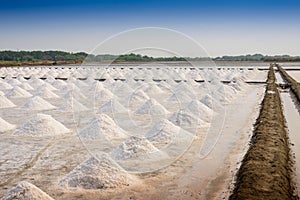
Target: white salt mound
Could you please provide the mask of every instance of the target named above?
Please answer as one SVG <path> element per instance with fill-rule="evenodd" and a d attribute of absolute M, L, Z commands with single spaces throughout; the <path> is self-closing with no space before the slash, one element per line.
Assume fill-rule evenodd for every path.
<path fill-rule="evenodd" d="M 46 99 L 55 98 L 61 98 L 49 89 L 47 88 L 43 88 L 41 89 L 37 92 L 37 95 L 41 97 Z"/>
<path fill-rule="evenodd" d="M 4 96 L 0 95 L 0 108 L 9 108 L 17 106 L 14 104 L 8 99 Z"/>
<path fill-rule="evenodd" d="M 150 158 L 148 157 L 152 154 L 159 152 L 159 150 L 150 142 L 145 138 L 141 138 L 134 136 L 132 136 L 129 138 L 121 144 L 120 145 L 119 147 L 114 150 L 113 150 L 111 154 L 114 159 L 118 160 L 137 159 Z"/>
<path fill-rule="evenodd" d="M 147 100 L 141 107 L 137 109 L 135 113 L 138 114 L 146 114 L 159 115 L 163 115 L 168 113 L 168 111 L 159 103 L 154 99 L 150 98 L 152 99 Z"/>
<path fill-rule="evenodd" d="M 3 132 L 11 130 L 15 128 L 16 126 L 9 123 L 4 120 L 0 117 L 0 133 Z"/>
<path fill-rule="evenodd" d="M 113 96 L 113 93 L 108 90 L 109 89 L 104 88 L 100 90 L 95 92 L 95 99 L 103 100 L 103 101 L 113 98 L 114 94 Z"/>
<path fill-rule="evenodd" d="M 28 182 L 24 181 L 22 181 L 14 188 L 9 191 L 7 195 L 0 199 L 3 200 L 54 200 L 54 199 L 50 197 L 50 196 L 34 185 Z"/>
<path fill-rule="evenodd" d="M 15 86 L 13 89 L 9 90 L 6 94 L 7 97 L 12 98 L 25 98 L 33 96 L 30 93 L 23 89 L 18 86 Z"/>
<path fill-rule="evenodd" d="M 64 126 L 64 125 L 57 121 L 49 115 L 43 114 L 37 114 L 30 119 L 13 133 L 14 135 L 33 136 L 47 136 L 58 135 L 70 132 L 71 131 Z"/>
<path fill-rule="evenodd" d="M 110 117 L 105 114 L 100 114 L 93 118 L 88 125 L 81 130 L 78 134 L 79 137 L 84 138 L 92 139 L 99 138 L 103 138 L 103 137 L 108 140 L 114 140 L 123 139 L 127 138 L 126 132 L 115 123 Z"/>
<path fill-rule="evenodd" d="M 86 111 L 88 110 L 88 108 L 79 102 L 74 98 L 69 98 L 60 108 L 59 106 L 59 110 L 71 112 L 75 112 Z"/>
<path fill-rule="evenodd" d="M 173 142 L 179 138 L 182 138 L 191 137 L 191 134 L 170 122 L 170 121 L 166 119 L 162 119 L 164 120 L 159 121 L 154 127 L 147 132 L 145 136 L 149 141 L 160 144 L 167 144 Z"/>
<path fill-rule="evenodd" d="M 122 105 L 120 104 L 118 100 L 114 99 L 116 100 L 111 99 L 110 100 L 100 107 L 99 110 L 100 112 L 111 113 L 123 113 L 127 112 L 126 108 Z"/>
<path fill-rule="evenodd" d="M 187 109 L 189 111 L 196 116 L 207 117 L 212 115 L 213 114 L 213 110 L 203 103 L 197 100 L 194 100 L 192 101 L 188 104 Z"/>
<path fill-rule="evenodd" d="M 210 124 L 204 121 L 198 117 L 194 116 L 192 113 L 185 111 L 180 111 L 172 114 L 173 115 L 169 117 L 169 119 L 173 124 L 187 130 L 189 129 L 193 129 L 201 127 L 206 127 Z"/>
<path fill-rule="evenodd" d="M 21 106 L 21 109 L 32 110 L 48 110 L 56 108 L 56 107 L 51 104 L 42 98 L 38 96 L 37 96 L 30 98 L 25 104 Z"/>
<path fill-rule="evenodd" d="M 60 181 L 59 185 L 63 187 L 70 188 L 92 189 L 94 190 L 99 189 L 103 189 L 118 188 L 130 185 L 133 182 L 133 178 L 106 154 L 102 154 L 95 158 L 91 157 L 79 165 L 75 168 Z"/>

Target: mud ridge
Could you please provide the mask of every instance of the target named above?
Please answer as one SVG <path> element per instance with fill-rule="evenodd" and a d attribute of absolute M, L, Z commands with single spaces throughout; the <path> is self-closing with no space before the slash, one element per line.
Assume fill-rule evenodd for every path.
<path fill-rule="evenodd" d="M 295 95 L 299 103 L 300 103 L 300 83 L 298 82 L 289 75 L 282 67 L 277 64 L 276 65 L 277 69 L 278 69 L 282 76 L 285 80 L 286 81 L 291 85 L 291 89 Z"/>
<path fill-rule="evenodd" d="M 295 192 L 295 184 L 293 181 L 293 160 L 290 153 L 290 145 L 286 129 L 284 117 L 279 93 L 276 86 L 273 65 L 271 65 L 269 70 L 265 95 L 261 105 L 260 113 L 254 125 L 254 131 L 250 142 L 250 146 L 237 173 L 235 187 L 229 199 L 233 200 L 240 199 L 262 199 L 267 200 L 272 199 L 290 200 L 299 199 Z"/>

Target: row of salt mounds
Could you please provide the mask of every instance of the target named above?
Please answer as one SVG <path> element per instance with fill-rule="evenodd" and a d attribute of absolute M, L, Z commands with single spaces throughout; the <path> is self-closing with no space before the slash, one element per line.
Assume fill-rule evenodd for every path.
<path fill-rule="evenodd" d="M 70 188 L 97 189 L 107 189 L 118 188 L 132 184 L 134 183 L 134 178 L 130 175 L 106 154 L 102 154 L 95 157 L 91 157 L 79 165 L 75 168 L 60 181 L 59 185 L 63 187 Z"/>
<path fill-rule="evenodd" d="M 15 86 L 15 87 L 9 90 L 5 95 L 10 98 L 27 98 L 32 96 L 32 94 L 27 91 L 23 89 L 18 86 Z"/>
<path fill-rule="evenodd" d="M 111 152 L 111 156 L 116 160 L 129 160 L 134 159 L 132 160 L 139 159 L 146 159 L 158 157 L 161 157 L 162 153 L 160 150 L 159 150 L 150 142 L 145 138 L 135 137 L 137 136 L 132 136 L 118 146 L 120 147 L 115 149 Z"/>
<path fill-rule="evenodd" d="M 64 126 L 64 125 L 57 121 L 49 115 L 43 114 L 36 114 L 13 133 L 14 135 L 27 136 L 48 136 L 59 135 L 70 132 L 71 131 Z"/>
<path fill-rule="evenodd" d="M 0 133 L 11 130 L 15 129 L 16 126 L 11 124 L 7 122 L 3 119 L 0 117 Z"/>
<path fill-rule="evenodd" d="M 127 133 L 114 122 L 115 121 L 105 114 L 99 114 L 90 121 L 88 125 L 81 130 L 77 135 L 81 138 L 93 139 L 97 139 L 95 138 L 101 139 L 103 138 L 109 141 L 116 140 L 124 139 L 127 138 Z"/>
<path fill-rule="evenodd" d="M 176 145 L 176 144 L 189 141 L 195 137 L 190 133 L 175 125 L 167 119 L 164 119 L 160 121 L 155 125 L 146 133 L 145 137 L 156 146 L 160 146 L 172 143 Z"/>
<path fill-rule="evenodd" d="M 3 200 L 54 200 L 54 199 L 50 197 L 50 196 L 34 185 L 28 182 L 24 181 L 22 181 L 15 187 L 9 191 L 7 195 L 0 199 Z"/>
<path fill-rule="evenodd" d="M 148 100 L 141 106 L 135 111 L 135 114 L 143 114 L 160 115 L 164 115 L 170 112 L 162 105 L 155 100 L 156 99 L 151 98 Z"/>
<path fill-rule="evenodd" d="M 31 98 L 26 102 L 25 103 L 25 104 L 21 106 L 21 109 L 30 110 L 49 110 L 57 108 L 42 98 L 38 96 L 36 96 Z"/>
<path fill-rule="evenodd" d="M 120 103 L 117 99 L 110 99 L 110 100 L 103 104 L 99 109 L 100 112 L 111 113 L 126 113 L 127 111 L 127 109 L 121 104 Z"/>
<path fill-rule="evenodd" d="M 0 95 L 0 108 L 10 108 L 15 107 L 17 106 L 8 99 L 4 96 Z"/>

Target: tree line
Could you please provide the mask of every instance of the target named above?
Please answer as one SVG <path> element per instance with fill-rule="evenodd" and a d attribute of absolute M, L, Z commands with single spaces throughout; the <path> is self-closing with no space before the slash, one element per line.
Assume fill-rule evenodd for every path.
<path fill-rule="evenodd" d="M 80 63 L 84 61 L 89 62 L 100 62 L 104 61 L 123 62 L 138 62 L 161 61 L 206 61 L 210 60 L 219 61 L 267 61 L 265 62 L 276 61 L 278 62 L 283 61 L 300 61 L 300 56 L 293 57 L 288 55 L 271 56 L 259 54 L 234 56 L 225 56 L 213 58 L 205 57 L 197 57 L 193 58 L 189 57 L 153 57 L 145 55 L 135 54 L 134 53 L 122 55 L 112 55 L 108 54 L 98 55 L 88 54 L 84 52 L 73 53 L 61 51 L 0 51 L 0 61 L 23 62 L 39 62 L 43 61 L 60 62 L 67 62 L 72 61 L 76 63 Z"/>

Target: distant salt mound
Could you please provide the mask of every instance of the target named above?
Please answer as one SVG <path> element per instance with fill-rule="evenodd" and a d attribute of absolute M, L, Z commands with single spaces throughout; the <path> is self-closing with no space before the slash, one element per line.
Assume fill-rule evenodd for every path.
<path fill-rule="evenodd" d="M 64 94 L 63 93 L 62 98 L 66 99 L 75 98 L 79 100 L 81 100 L 79 99 L 83 100 L 87 99 L 86 96 L 79 91 L 75 90 L 69 90 Z"/>
<path fill-rule="evenodd" d="M 9 108 L 17 106 L 8 99 L 4 96 L 2 95 L 0 95 L 0 108 Z"/>
<path fill-rule="evenodd" d="M 128 102 L 131 104 L 138 104 L 142 102 L 144 102 L 150 99 L 148 95 L 142 90 L 136 90 L 138 91 L 131 93 L 133 94 L 130 94 L 128 98 Z"/>
<path fill-rule="evenodd" d="M 149 94 L 156 94 L 163 93 L 163 90 L 160 88 L 155 84 L 150 84 L 145 90 L 146 93 Z"/>
<path fill-rule="evenodd" d="M 197 100 L 193 100 L 188 104 L 186 109 L 192 113 L 194 115 L 198 117 L 198 116 L 203 117 L 207 117 L 212 115 L 213 114 L 213 110 L 206 105 L 201 102 Z"/>
<path fill-rule="evenodd" d="M 83 189 L 89 190 L 90 189 L 94 190 L 101 189 L 108 189 L 119 188 L 133 184 L 134 180 L 132 176 L 127 173 L 114 161 L 106 154 L 103 154 L 96 157 L 91 157 L 76 167 L 59 182 L 59 185 L 66 188 Z"/>
<path fill-rule="evenodd" d="M 36 96 L 31 98 L 25 103 L 25 104 L 20 107 L 21 109 L 32 110 L 48 110 L 57 108 L 42 98 L 38 96 Z"/>
<path fill-rule="evenodd" d="M 56 98 L 61 98 L 49 89 L 47 88 L 43 88 L 41 89 L 35 94 L 43 98 L 47 99 Z"/>
<path fill-rule="evenodd" d="M 117 99 L 111 99 L 99 108 L 99 112 L 112 113 L 123 113 L 127 112 L 127 110 L 122 104 L 121 105 Z"/>
<path fill-rule="evenodd" d="M 185 110 L 181 110 L 172 114 L 168 119 L 175 125 L 180 127 L 186 130 L 194 130 L 201 127 L 205 127 L 209 126 L 209 123 L 206 122 L 201 119 L 197 115 L 197 117 L 190 112 L 189 112 Z"/>
<path fill-rule="evenodd" d="M 110 99 L 114 97 L 113 93 L 108 90 L 109 89 L 104 88 L 98 91 L 95 91 L 95 96 L 94 94 L 95 99 L 100 100 L 101 100 L 105 101 Z"/>
<path fill-rule="evenodd" d="M 150 142 L 145 138 L 140 138 L 135 136 L 131 136 L 131 137 L 122 143 L 121 143 L 119 147 L 112 151 L 111 155 L 115 160 L 119 160 L 138 159 L 146 159 L 150 157 L 159 153 L 159 150 Z"/>
<path fill-rule="evenodd" d="M 186 94 L 184 91 L 179 91 L 176 93 L 174 93 L 166 100 L 169 101 L 181 103 L 185 103 L 190 101 L 190 100 L 195 98 L 195 94 L 194 96 Z"/>
<path fill-rule="evenodd" d="M 115 123 L 110 117 L 105 114 L 100 114 L 93 118 L 90 122 L 90 123 L 79 132 L 78 135 L 80 138 L 95 139 L 99 138 L 97 139 L 103 138 L 108 140 L 108 141 L 124 139 L 127 138 L 126 132 Z"/>
<path fill-rule="evenodd" d="M 9 90 L 13 88 L 11 85 L 5 82 L 0 81 L 0 86 L 1 90 Z"/>
<path fill-rule="evenodd" d="M 11 130 L 15 128 L 16 126 L 9 123 L 4 120 L 0 117 L 0 133 L 3 132 Z"/>
<path fill-rule="evenodd" d="M 15 86 L 14 88 L 9 90 L 6 94 L 7 97 L 12 98 L 27 98 L 32 96 L 32 94 L 31 94 L 25 90 L 19 87 L 20 86 Z"/>
<path fill-rule="evenodd" d="M 26 82 L 25 82 L 20 85 L 19 86 L 23 89 L 29 91 L 30 90 L 34 90 L 34 89 L 31 85 Z"/>
<path fill-rule="evenodd" d="M 3 200 L 54 200 L 54 199 L 50 197 L 50 196 L 34 185 L 28 182 L 24 181 L 22 181 L 14 188 L 9 191 L 7 195 L 0 199 Z"/>
<path fill-rule="evenodd" d="M 41 91 L 45 89 L 52 91 L 54 91 L 59 90 L 50 84 L 46 82 L 45 81 L 42 85 L 36 88 L 37 91 Z"/>
<path fill-rule="evenodd" d="M 69 98 L 60 108 L 59 106 L 59 110 L 70 112 L 74 112 L 87 111 L 88 109 L 88 108 L 79 102 L 74 98 Z"/>
<path fill-rule="evenodd" d="M 22 83 L 16 79 L 10 79 L 8 82 L 10 85 L 15 86 L 21 85 Z"/>
<path fill-rule="evenodd" d="M 61 89 L 67 85 L 67 83 L 65 81 L 61 80 L 54 80 L 56 81 L 52 82 L 52 86 L 54 86 L 56 88 Z"/>
<path fill-rule="evenodd" d="M 147 132 L 145 136 L 151 142 L 156 145 L 161 145 L 165 144 L 176 143 L 181 140 L 183 140 L 182 141 L 190 138 L 193 137 L 191 134 L 170 122 L 169 120 L 165 119 L 164 119 L 160 121 Z"/>
<path fill-rule="evenodd" d="M 13 133 L 14 135 L 25 136 L 50 136 L 59 135 L 70 132 L 71 131 L 64 126 L 64 125 L 57 121 L 49 115 L 43 114 L 36 114 L 35 116 L 30 119 Z"/>
<path fill-rule="evenodd" d="M 141 107 L 137 109 L 135 113 L 138 114 L 144 114 L 159 115 L 163 115 L 168 113 L 168 111 L 159 103 L 155 100 L 155 99 L 151 98 L 145 102 Z"/>

